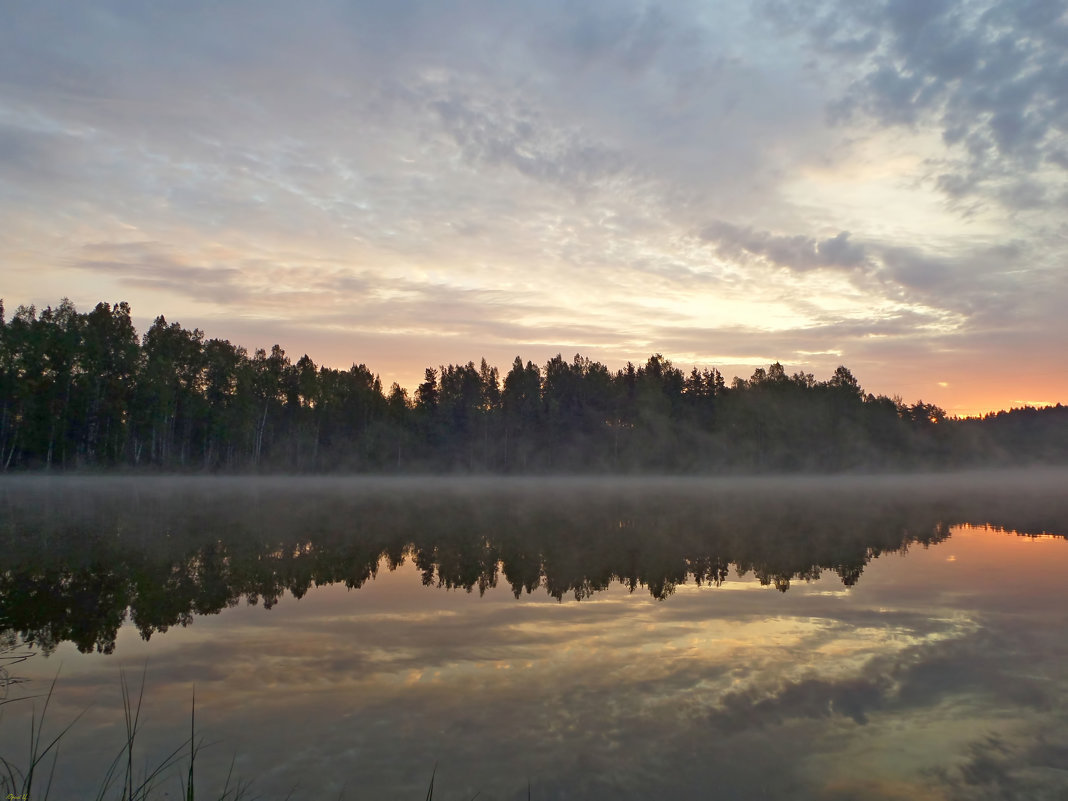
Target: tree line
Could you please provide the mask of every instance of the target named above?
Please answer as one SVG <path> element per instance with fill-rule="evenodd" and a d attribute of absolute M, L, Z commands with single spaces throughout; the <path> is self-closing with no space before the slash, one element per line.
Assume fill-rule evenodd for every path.
<path fill-rule="evenodd" d="M 84 314 L 65 298 L 55 309 L 20 306 L 8 321 L 0 300 L 0 470 L 107 468 L 194 471 L 450 471 L 527 473 L 558 471 L 611 472 L 833 471 L 1065 461 L 1068 457 L 1068 407 L 1013 410 L 977 420 L 954 420 L 936 405 L 867 394 L 844 365 L 823 382 L 804 372 L 788 373 L 779 362 L 728 383 L 716 368 L 681 370 L 659 354 L 615 371 L 577 354 L 569 361 L 558 355 L 542 366 L 517 357 L 505 375 L 485 361 L 426 368 L 424 381 L 411 394 L 395 383 L 386 391 L 379 377 L 362 363 L 343 371 L 318 365 L 306 354 L 294 363 L 280 346 L 252 351 L 158 317 L 141 337 L 134 328 L 128 303 L 100 303 Z"/>

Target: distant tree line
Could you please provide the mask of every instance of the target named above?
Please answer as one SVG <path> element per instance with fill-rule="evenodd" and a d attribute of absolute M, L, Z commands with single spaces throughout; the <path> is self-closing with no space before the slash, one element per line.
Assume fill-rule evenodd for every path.
<path fill-rule="evenodd" d="M 504 376 L 487 362 L 430 367 L 412 396 L 395 382 L 388 390 L 364 363 L 342 371 L 317 365 L 306 354 L 294 363 L 280 346 L 253 351 L 158 318 L 141 338 L 133 326 L 128 303 L 100 303 L 89 313 L 79 313 L 67 299 L 42 311 L 21 305 L 9 321 L 0 302 L 0 470 L 115 467 L 193 471 L 447 471 L 530 473 L 557 471 L 611 472 L 832 471 L 1068 461 L 1068 407 L 1026 408 L 970 420 L 951 419 L 936 405 L 865 393 L 847 367 L 840 367 L 824 382 L 803 371 L 789 375 L 779 362 L 727 383 L 716 368 L 683 372 L 659 354 L 616 371 L 577 354 L 570 362 L 558 355 L 542 366 L 517 358 Z"/>

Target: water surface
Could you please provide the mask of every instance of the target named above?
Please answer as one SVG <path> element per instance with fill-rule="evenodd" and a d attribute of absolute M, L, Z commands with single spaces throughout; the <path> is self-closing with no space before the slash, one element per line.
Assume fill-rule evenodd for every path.
<path fill-rule="evenodd" d="M 209 744 L 197 762 L 199 787 L 217 787 L 230 764 L 265 798 L 330 798 L 422 798 L 436 763 L 435 797 L 501 799 L 533 799 L 671 797 L 845 799 L 1063 798 L 1068 791 L 1068 646 L 1063 588 L 1068 571 L 1066 475 L 1047 473 L 816 479 L 461 480 L 457 479 L 5 479 L 1 484 L 0 625 L 36 654 L 9 670 L 29 681 L 8 688 L 9 699 L 39 692 L 60 673 L 48 720 L 55 730 L 88 709 L 63 741 L 53 798 L 93 797 L 104 768 L 122 744 L 119 666 L 137 683 L 147 662 L 145 720 L 137 758 L 152 765 L 186 738 L 194 685 L 198 729 Z M 23 759 L 31 704 L 7 703 L 0 724 L 0 755 Z M 178 795 L 176 775 L 159 789 Z"/>

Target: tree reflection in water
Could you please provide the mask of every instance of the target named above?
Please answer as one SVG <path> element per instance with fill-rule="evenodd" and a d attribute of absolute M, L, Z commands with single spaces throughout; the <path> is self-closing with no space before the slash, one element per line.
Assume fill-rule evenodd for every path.
<path fill-rule="evenodd" d="M 685 583 L 719 586 L 733 570 L 786 593 L 792 582 L 813 580 L 830 570 L 849 588 L 860 580 L 866 565 L 879 555 L 943 541 L 954 523 L 985 523 L 1034 532 L 1065 532 L 1068 502 L 1047 491 L 1056 477 L 1037 473 L 1030 493 L 1004 490 L 997 475 L 913 479 L 607 480 L 518 480 L 168 479 L 17 479 L 0 485 L 6 516 L 0 531 L 5 566 L 0 576 L 0 627 L 48 652 L 67 639 L 81 651 L 113 652 L 119 627 L 129 618 L 145 638 L 246 601 L 270 609 L 286 591 L 300 599 L 314 586 L 339 583 L 357 589 L 384 567 L 391 570 L 412 559 L 426 585 L 483 593 L 503 579 L 516 597 L 543 589 L 555 599 L 586 599 L 618 582 L 664 600 Z"/>

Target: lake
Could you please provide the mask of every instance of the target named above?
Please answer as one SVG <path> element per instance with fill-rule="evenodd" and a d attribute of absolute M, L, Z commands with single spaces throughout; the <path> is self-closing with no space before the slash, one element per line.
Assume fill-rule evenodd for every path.
<path fill-rule="evenodd" d="M 51 798 L 93 798 L 125 739 L 120 671 L 136 697 L 144 677 L 144 700 L 134 753 L 138 773 L 159 764 L 188 738 L 195 692 L 198 798 L 216 798 L 230 769 L 264 799 L 424 799 L 434 772 L 434 799 L 532 799 L 724 798 L 863 799 L 1064 799 L 1068 792 L 1068 472 L 1038 470 L 913 476 L 793 478 L 117 478 L 14 476 L 0 479 L 0 630 L 8 640 L 0 658 L 8 677 L 0 727 L 0 756 L 24 767 L 31 723 L 57 675 L 44 726 L 45 742 L 77 718 L 60 742 Z M 179 798 L 189 758 L 157 781 L 154 798 Z"/>

